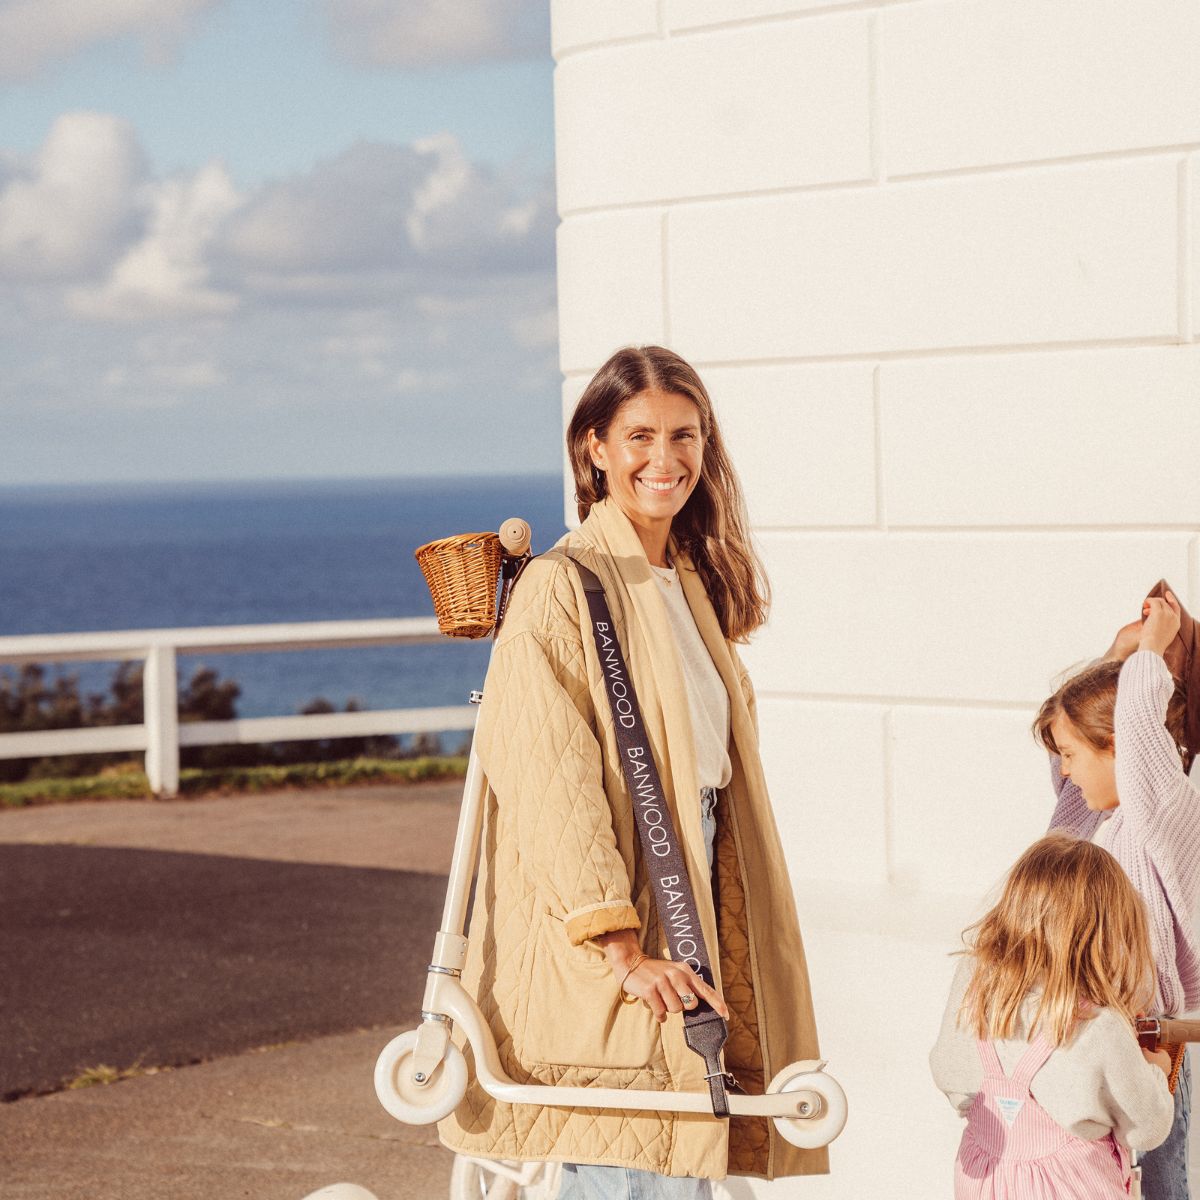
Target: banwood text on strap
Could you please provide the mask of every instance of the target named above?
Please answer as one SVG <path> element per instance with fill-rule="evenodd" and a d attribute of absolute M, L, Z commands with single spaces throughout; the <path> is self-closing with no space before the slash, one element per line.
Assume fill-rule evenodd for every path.
<path fill-rule="evenodd" d="M 623 659 L 602 584 L 594 573 L 572 558 L 583 583 L 598 655 L 612 712 L 623 772 L 631 795 L 642 851 L 660 920 L 673 960 L 686 962 L 711 988 L 714 977 L 691 884 L 677 835 L 665 798 L 631 679 Z M 726 1088 L 737 1083 L 724 1069 L 720 1054 L 729 1033 L 724 1019 L 699 995 L 695 1009 L 684 1012 L 685 1043 L 705 1060 L 714 1116 L 729 1117 Z"/>

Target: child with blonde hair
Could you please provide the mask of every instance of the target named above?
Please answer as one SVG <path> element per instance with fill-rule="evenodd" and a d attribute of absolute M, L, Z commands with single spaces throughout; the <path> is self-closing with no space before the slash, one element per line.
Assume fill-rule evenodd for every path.
<path fill-rule="evenodd" d="M 1162 656 L 1179 632 L 1181 608 L 1173 593 L 1145 601 L 1143 621 L 1122 627 L 1104 658 L 1070 678 L 1041 706 L 1033 731 L 1050 753 L 1051 772 L 1057 803 L 1049 826 L 1092 841 L 1112 853 L 1147 906 L 1151 955 L 1155 965 L 1155 995 L 1147 1002 L 1147 1011 L 1173 1017 L 1200 1007 L 1200 941 L 1192 918 L 1200 897 L 1200 794 L 1185 773 L 1186 752 L 1182 750 L 1185 706 Z M 1166 1142 L 1142 1161 L 1144 1189 L 1148 1200 L 1188 1200 L 1187 1151 L 1191 1081 L 1184 1045 L 1174 1052 L 1175 1114 Z"/>
<path fill-rule="evenodd" d="M 1164 1140 L 1172 1124 L 1173 1106 L 1167 1083 L 1168 1055 L 1140 1050 L 1132 1022 L 1153 995 L 1154 979 L 1144 905 L 1110 853 L 1068 834 L 1052 834 L 1031 846 L 1013 867 L 998 903 L 969 932 L 970 944 L 955 976 L 939 1036 L 929 1058 L 935 1081 L 967 1123 L 955 1163 L 955 1200 L 1097 1200 L 1128 1195 L 1130 1179 L 1129 1150 L 1148 1150 Z"/>

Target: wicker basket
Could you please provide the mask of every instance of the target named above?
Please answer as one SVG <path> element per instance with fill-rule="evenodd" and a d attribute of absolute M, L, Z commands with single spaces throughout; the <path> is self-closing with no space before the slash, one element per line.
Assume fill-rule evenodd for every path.
<path fill-rule="evenodd" d="M 448 636 L 477 639 L 491 635 L 496 624 L 496 600 L 503 553 L 500 539 L 495 532 L 465 534 L 430 542 L 416 549 L 415 555 L 431 592 L 440 631 Z"/>

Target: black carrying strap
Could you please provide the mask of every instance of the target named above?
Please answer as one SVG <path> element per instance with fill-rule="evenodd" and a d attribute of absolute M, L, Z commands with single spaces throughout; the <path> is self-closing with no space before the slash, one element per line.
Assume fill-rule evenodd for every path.
<path fill-rule="evenodd" d="M 617 640 L 602 584 L 593 572 L 572 558 L 581 578 L 588 603 L 593 633 L 611 707 L 623 771 L 631 795 L 642 851 L 660 920 L 673 960 L 686 962 L 711 988 L 714 978 L 687 869 L 643 723 L 637 698 Z M 696 1007 L 684 1013 L 685 1042 L 705 1061 L 714 1115 L 725 1118 L 730 1116 L 726 1089 L 735 1082 L 725 1071 L 720 1054 L 729 1034 L 725 1021 L 702 997 L 696 996 Z"/>

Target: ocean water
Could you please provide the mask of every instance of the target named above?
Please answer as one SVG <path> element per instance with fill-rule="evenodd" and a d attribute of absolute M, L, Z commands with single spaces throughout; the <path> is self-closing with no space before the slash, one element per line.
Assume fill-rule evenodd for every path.
<path fill-rule="evenodd" d="M 0 635 L 432 615 L 432 601 L 413 556 L 416 545 L 451 534 L 496 528 L 511 515 L 530 521 L 535 552 L 548 548 L 563 533 L 562 484 L 557 476 L 509 478 L 271 482 L 230 484 L 0 488 Z M 366 709 L 461 704 L 482 679 L 489 644 L 446 640 L 438 645 L 179 657 L 181 682 L 203 663 L 240 683 L 239 716 L 290 714 L 318 695 L 340 709 L 353 697 Z M 113 664 L 63 664 L 87 692 L 105 689 Z"/>

